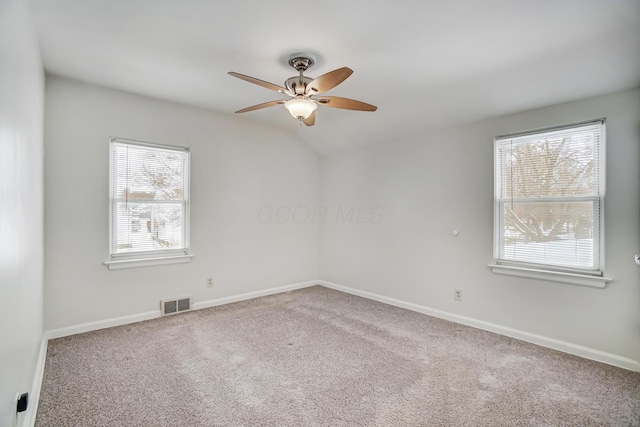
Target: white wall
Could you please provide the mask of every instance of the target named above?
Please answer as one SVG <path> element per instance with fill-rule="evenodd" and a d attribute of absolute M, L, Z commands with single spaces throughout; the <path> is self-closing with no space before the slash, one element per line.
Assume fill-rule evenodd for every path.
<path fill-rule="evenodd" d="M 640 362 L 640 269 L 632 260 L 640 250 L 640 89 L 624 92 L 516 114 L 436 133 L 417 135 L 412 139 L 326 155 L 321 160 L 321 198 L 330 212 L 322 230 L 320 272 L 323 280 L 384 296 L 588 347 Z M 615 279 L 605 290 L 493 274 L 487 266 L 492 260 L 493 196 L 493 136 L 592 119 L 607 117 L 607 190 L 605 206 L 606 248 L 606 276 Z M 349 207 L 361 208 L 361 218 L 334 218 L 340 206 L 345 213 Z M 463 289 L 463 302 L 453 301 L 453 288 Z M 454 229 L 461 231 L 457 238 L 450 234 Z"/>
<path fill-rule="evenodd" d="M 12 426 L 16 393 L 31 391 L 40 342 L 42 337 L 42 289 L 43 253 L 42 117 L 44 90 L 44 77 L 38 49 L 26 2 L 19 0 L 0 0 L 0 299 L 2 306 L 0 313 L 0 426 Z"/>
<path fill-rule="evenodd" d="M 195 303 L 320 278 L 330 282 L 563 341 L 640 361 L 640 269 L 633 262 L 633 255 L 640 251 L 640 89 L 516 114 L 398 141 L 326 155 L 320 158 L 294 135 L 240 118 L 48 76 L 46 96 L 45 139 L 45 330 L 158 310 L 159 299 L 192 293 Z M 493 191 L 493 136 L 591 119 L 607 117 L 606 275 L 615 280 L 604 290 L 492 274 L 487 266 L 492 260 Z M 192 248 L 196 258 L 188 264 L 109 271 L 102 263 L 108 257 L 108 139 L 113 136 L 192 147 Z M 302 209 L 297 221 L 286 217 L 295 207 L 313 208 L 321 204 L 329 209 L 319 230 L 316 217 L 305 220 Z M 270 219 L 265 207 L 285 207 L 280 217 Z M 463 289 L 463 302 L 453 301 L 453 288 Z M 215 288 L 206 288 L 205 277 L 214 276 Z M 458 238 L 451 235 L 452 229 L 460 230 Z"/>
<path fill-rule="evenodd" d="M 307 221 L 276 223 L 266 214 L 259 218 L 260 209 L 265 206 L 317 206 L 319 194 L 319 157 L 294 135 L 233 116 L 217 114 L 204 110 L 48 76 L 45 108 L 45 330 L 158 310 L 160 299 L 192 294 L 194 303 L 311 280 L 318 279 L 318 224 Z M 110 136 L 191 147 L 191 247 L 195 256 L 191 263 L 110 271 L 102 263 L 108 258 L 108 175 L 109 141 Z M 214 288 L 206 288 L 207 276 L 214 277 Z"/>

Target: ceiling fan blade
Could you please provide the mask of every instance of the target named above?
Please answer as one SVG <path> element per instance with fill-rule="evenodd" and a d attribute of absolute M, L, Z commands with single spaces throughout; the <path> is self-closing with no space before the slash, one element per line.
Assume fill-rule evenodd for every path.
<path fill-rule="evenodd" d="M 285 100 L 279 100 L 275 101 L 271 101 L 259 104 L 242 109 L 235 112 L 236 113 L 242 113 L 252 111 L 269 107 L 281 104 L 284 104 Z"/>
<path fill-rule="evenodd" d="M 370 111 L 372 112 L 377 110 L 376 106 L 359 101 L 354 100 L 346 98 L 331 96 L 325 96 L 315 100 L 319 103 L 325 106 L 335 108 L 354 110 L 363 111 Z"/>
<path fill-rule="evenodd" d="M 316 115 L 314 110 L 309 117 L 305 119 L 303 119 L 303 123 L 307 126 L 313 126 L 315 123 L 315 119 Z"/>
<path fill-rule="evenodd" d="M 287 89 L 283 87 L 252 77 L 241 74 L 234 72 L 228 72 L 229 75 L 233 76 L 251 83 L 276 91 L 284 93 L 288 93 Z"/>
<path fill-rule="evenodd" d="M 306 94 L 309 95 L 317 94 L 325 92 L 333 88 L 348 78 L 353 72 L 349 67 L 344 67 L 339 69 L 334 70 L 319 77 L 310 82 L 307 86 Z"/>

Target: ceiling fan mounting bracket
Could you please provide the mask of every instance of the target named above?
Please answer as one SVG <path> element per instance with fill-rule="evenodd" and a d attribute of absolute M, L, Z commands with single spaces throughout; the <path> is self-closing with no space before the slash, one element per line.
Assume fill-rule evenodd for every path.
<path fill-rule="evenodd" d="M 288 60 L 289 65 L 295 69 L 302 74 L 302 73 L 315 64 L 317 58 L 313 55 L 308 53 L 297 53 L 290 56 Z"/>

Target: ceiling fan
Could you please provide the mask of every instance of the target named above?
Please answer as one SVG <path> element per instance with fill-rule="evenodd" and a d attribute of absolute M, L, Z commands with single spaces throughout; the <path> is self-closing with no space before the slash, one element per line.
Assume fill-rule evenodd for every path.
<path fill-rule="evenodd" d="M 334 70 L 314 79 L 302 74 L 315 63 L 316 59 L 313 55 L 305 53 L 291 55 L 287 63 L 298 71 L 299 75 L 287 79 L 284 83 L 284 87 L 255 78 L 234 72 L 229 72 L 228 74 L 251 83 L 288 95 L 292 99 L 271 101 L 259 104 L 236 111 L 236 113 L 242 113 L 282 104 L 292 116 L 308 126 L 313 126 L 315 122 L 315 111 L 319 105 L 335 108 L 364 111 L 376 111 L 377 107 L 363 102 L 341 97 L 329 96 L 314 97 L 328 91 L 344 81 L 354 72 L 350 69 L 345 67 Z"/>

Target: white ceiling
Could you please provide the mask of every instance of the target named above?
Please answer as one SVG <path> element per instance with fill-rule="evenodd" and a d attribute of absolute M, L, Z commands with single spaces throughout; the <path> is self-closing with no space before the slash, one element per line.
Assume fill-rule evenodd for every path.
<path fill-rule="evenodd" d="M 280 94 L 226 75 L 231 70 L 280 85 L 296 72 L 285 63 L 290 53 L 306 51 L 317 55 L 318 63 L 304 74 L 315 77 L 346 65 L 355 71 L 349 79 L 327 93 L 378 105 L 378 112 L 358 112 L 319 107 L 315 127 L 302 127 L 280 106 L 244 113 L 242 119 L 268 122 L 296 133 L 321 154 L 374 142 L 391 142 L 433 129 L 640 86 L 640 0 L 400 0 L 390 1 L 340 0 L 309 1 L 259 0 L 226 1 L 200 0 L 32 0 L 45 69 L 50 73 L 122 90 L 198 106 L 227 115 L 247 106 L 286 97 Z"/>

